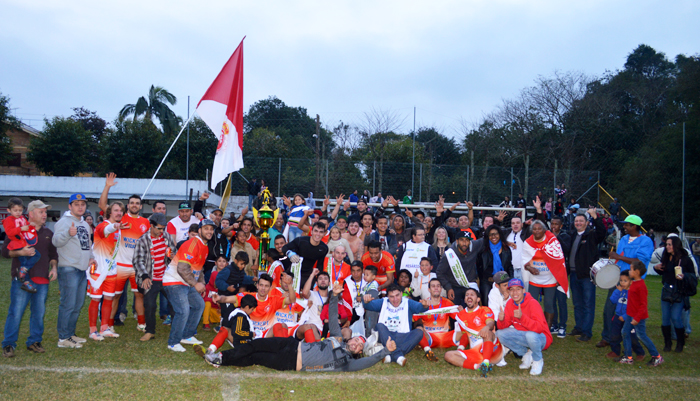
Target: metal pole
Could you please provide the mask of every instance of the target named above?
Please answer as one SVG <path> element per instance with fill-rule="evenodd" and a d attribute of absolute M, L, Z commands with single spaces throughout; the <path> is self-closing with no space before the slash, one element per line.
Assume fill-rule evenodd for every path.
<path fill-rule="evenodd" d="M 419 185 L 419 202 L 422 202 L 422 169 L 423 165 L 421 162 L 420 166 Z"/>
<path fill-rule="evenodd" d="M 686 157 L 686 142 L 685 125 L 685 121 L 683 124 L 683 155 L 682 184 L 682 208 L 681 227 L 683 235 L 685 234 L 685 225 L 684 227 L 685 219 L 685 171 L 686 161 L 685 163 Z"/>
<path fill-rule="evenodd" d="M 373 194 L 377 195 L 376 188 L 376 159 L 373 163 L 373 177 L 372 181 L 373 185 Z"/>
<path fill-rule="evenodd" d="M 598 182 L 597 197 L 597 203 L 595 204 L 600 204 L 600 171 L 598 171 L 598 177 L 597 184 Z"/>
<path fill-rule="evenodd" d="M 511 167 L 510 176 L 510 199 L 511 203 L 514 203 L 513 192 L 513 180 L 514 182 L 513 175 L 513 167 Z"/>
<path fill-rule="evenodd" d="M 316 176 L 315 174 L 316 179 L 315 192 L 319 193 L 319 187 L 318 189 L 320 178 L 320 117 L 317 113 L 316 118 Z"/>
<path fill-rule="evenodd" d="M 189 123 L 187 126 L 187 142 L 186 163 L 186 197 L 189 192 L 189 145 L 190 141 L 189 130 Z M 188 101 L 187 112 L 188 118 L 189 120 L 190 110 L 190 97 L 188 94 Z"/>
<path fill-rule="evenodd" d="M 467 201 L 470 200 L 469 195 L 470 177 L 469 178 L 470 170 L 470 166 L 467 166 L 467 177 L 466 184 L 467 182 L 466 189 L 466 198 L 465 198 Z"/>
<path fill-rule="evenodd" d="M 553 181 L 553 186 L 554 200 L 556 203 L 557 199 L 557 196 L 555 191 L 556 187 L 557 183 L 556 185 L 557 179 L 556 181 L 558 165 L 558 162 L 555 158 L 554 174 Z"/>
<path fill-rule="evenodd" d="M 326 176 L 325 189 L 326 195 L 329 195 L 329 186 L 328 188 L 329 182 L 329 163 L 327 159 L 326 160 Z"/>
<path fill-rule="evenodd" d="M 278 191 L 277 195 L 278 197 L 282 196 L 281 185 L 281 166 L 282 168 L 281 158 L 279 158 L 278 177 Z"/>
<path fill-rule="evenodd" d="M 412 135 L 413 139 L 413 146 L 412 167 L 412 180 L 411 193 L 414 198 L 415 196 L 414 187 L 415 165 L 415 130 L 416 112 L 416 108 L 414 105 L 414 116 L 413 131 Z"/>

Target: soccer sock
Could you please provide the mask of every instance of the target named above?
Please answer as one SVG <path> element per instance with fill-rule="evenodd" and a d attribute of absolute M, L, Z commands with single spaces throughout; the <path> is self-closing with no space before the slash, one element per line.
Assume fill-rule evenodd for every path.
<path fill-rule="evenodd" d="M 228 329 L 224 327 L 221 327 L 218 334 L 215 337 L 212 341 L 211 345 L 208 347 L 214 351 L 215 351 L 222 346 L 228 337 Z"/>
<path fill-rule="evenodd" d="M 484 341 L 483 346 L 483 351 L 482 353 L 484 360 L 490 360 L 492 356 L 493 352 L 494 346 L 493 342 L 489 341 Z"/>
<path fill-rule="evenodd" d="M 90 331 L 91 334 L 97 331 L 97 319 L 99 308 L 99 300 L 92 299 L 89 306 L 88 312 Z"/>
<path fill-rule="evenodd" d="M 464 361 L 463 364 L 463 368 L 473 370 L 477 369 L 478 365 L 473 358 L 471 358 L 467 357 Z"/>
<path fill-rule="evenodd" d="M 274 337 L 279 337 L 284 338 L 288 337 L 288 330 L 284 328 L 283 324 L 277 323 L 272 327 Z"/>
<path fill-rule="evenodd" d="M 112 307 L 112 303 L 110 299 L 109 301 L 107 301 L 103 302 L 102 308 L 101 331 L 103 331 L 110 327 L 114 324 L 114 320 L 109 318 L 111 314 Z"/>
<path fill-rule="evenodd" d="M 430 344 L 428 340 L 424 334 L 419 343 L 420 346 L 426 353 L 429 349 L 430 351 Z"/>
<path fill-rule="evenodd" d="M 139 325 L 144 325 L 145 323 L 145 315 L 137 315 L 137 321 Z"/>
<path fill-rule="evenodd" d="M 308 343 L 312 343 L 316 342 L 316 339 L 314 333 L 312 329 L 309 329 L 305 331 L 304 336 L 306 342 Z"/>
<path fill-rule="evenodd" d="M 464 346 L 466 350 L 467 349 L 468 349 L 470 345 L 468 333 L 464 332 L 463 332 L 458 345 Z"/>

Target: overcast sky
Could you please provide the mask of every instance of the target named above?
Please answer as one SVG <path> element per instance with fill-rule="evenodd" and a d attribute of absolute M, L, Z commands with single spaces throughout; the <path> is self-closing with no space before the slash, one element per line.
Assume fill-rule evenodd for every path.
<path fill-rule="evenodd" d="M 43 117 L 70 116 L 72 107 L 84 106 L 111 122 L 123 106 L 146 94 L 151 84 L 163 86 L 179 98 L 174 110 L 179 116 L 187 115 L 187 95 L 194 107 L 244 36 L 245 107 L 270 96 L 277 96 L 288 105 L 306 107 L 311 117 L 318 113 L 326 124 L 356 120 L 372 108 L 393 110 L 406 117 L 404 130 L 412 129 L 414 105 L 417 109 L 417 126 L 436 126 L 450 136 L 456 136 L 460 119 L 473 122 L 494 109 L 503 98 L 513 97 L 539 75 L 549 76 L 556 70 L 575 70 L 594 75 L 622 68 L 627 55 L 639 44 L 645 43 L 673 58 L 678 54 L 698 54 L 700 2 L 696 0 L 664 1 L 433 1 L 200 1 L 90 1 L 0 0 L 2 28 L 0 32 L 0 92 L 9 97 L 18 118 L 39 129 Z"/>

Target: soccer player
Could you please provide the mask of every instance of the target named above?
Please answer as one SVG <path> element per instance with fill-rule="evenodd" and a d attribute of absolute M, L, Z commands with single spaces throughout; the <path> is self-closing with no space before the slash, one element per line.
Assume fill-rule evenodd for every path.
<path fill-rule="evenodd" d="M 179 203 L 178 210 L 178 216 L 170 220 L 167 225 L 167 232 L 176 237 L 176 243 L 178 243 L 189 238 L 189 229 L 192 224 L 198 224 L 200 220 L 196 217 L 193 216 L 193 212 L 191 204 L 186 201 Z"/>
<path fill-rule="evenodd" d="M 247 294 L 241 298 L 239 303 L 240 307 L 231 312 L 229 316 L 225 317 L 226 326 L 222 326 L 220 329 L 228 333 L 230 329 L 229 340 L 233 346 L 247 343 L 255 338 L 254 326 L 250 316 L 257 307 L 257 300 L 253 295 Z M 208 354 L 212 354 L 216 352 L 218 348 L 213 342 L 205 351 L 199 344 L 194 344 L 194 352 L 203 357 Z"/>
<path fill-rule="evenodd" d="M 91 299 L 88 312 L 90 331 L 89 338 L 96 341 L 103 341 L 105 337 L 116 338 L 120 336 L 111 329 L 109 322 L 113 305 L 112 301 L 114 297 L 117 278 L 117 271 L 116 258 L 120 243 L 121 230 L 126 228 L 125 224 L 121 222 L 125 209 L 124 204 L 117 201 L 108 206 L 105 213 L 106 219 L 95 228 L 93 249 L 96 265 L 94 269 L 90 268 L 86 271 L 88 283 L 87 294 Z M 101 298 L 104 298 L 100 331 L 97 330 L 97 319 Z"/>
<path fill-rule="evenodd" d="M 455 346 L 453 338 L 453 332 L 450 328 L 450 318 L 455 318 L 456 312 L 450 313 L 439 313 L 429 314 L 432 309 L 440 309 L 454 306 L 453 302 L 446 298 L 441 296 L 443 292 L 442 286 L 440 282 L 437 278 L 432 278 L 429 283 L 429 289 L 430 295 L 427 301 L 429 310 L 424 314 L 412 316 L 414 321 L 420 324 L 425 334 L 419 344 L 425 353 L 427 359 L 434 362 L 438 361 L 432 350 L 433 347 L 440 348 L 449 348 Z"/>
<path fill-rule="evenodd" d="M 378 270 L 376 280 L 380 284 L 379 291 L 385 290 L 388 286 L 394 282 L 395 266 L 394 258 L 390 253 L 381 250 L 381 244 L 377 241 L 373 241 L 368 244 L 368 252 L 363 255 L 361 260 L 365 269 L 366 268 L 371 265 L 376 266 Z"/>
<path fill-rule="evenodd" d="M 323 329 L 323 322 L 320 317 L 324 305 L 328 299 L 330 281 L 330 277 L 328 273 L 314 269 L 311 275 L 306 282 L 302 291 L 302 297 L 309 300 L 308 310 L 300 319 L 299 326 L 296 332 L 296 338 L 303 339 L 307 342 L 312 342 L 320 340 Z M 311 288 L 315 279 L 317 282 L 317 289 L 312 292 Z"/>
<path fill-rule="evenodd" d="M 478 290 L 468 287 L 465 297 L 465 303 L 467 307 L 456 315 L 455 340 L 459 345 L 457 351 L 448 351 L 445 355 L 445 360 L 450 364 L 467 369 L 479 369 L 485 377 L 492 368 L 491 363 L 498 363 L 503 357 L 503 350 L 494 333 L 495 321 L 493 312 L 487 307 L 480 306 L 481 299 Z M 468 344 L 470 349 L 465 350 Z"/>

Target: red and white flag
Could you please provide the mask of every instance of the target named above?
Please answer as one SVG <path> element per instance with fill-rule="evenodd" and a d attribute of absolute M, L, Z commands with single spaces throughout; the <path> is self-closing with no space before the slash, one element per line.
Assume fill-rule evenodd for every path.
<path fill-rule="evenodd" d="M 237 171 L 244 167 L 242 152 L 243 140 L 243 40 L 206 92 L 198 104 L 196 111 L 218 138 L 218 143 L 212 171 L 211 184 L 212 189 L 218 183 L 226 178 L 229 173 Z"/>
<path fill-rule="evenodd" d="M 545 237 L 542 242 L 535 241 L 533 234 L 523 244 L 522 262 L 524 266 L 533 259 L 538 259 L 543 261 L 556 280 L 559 286 L 562 288 L 564 293 L 568 294 L 569 285 L 565 263 L 565 257 L 561 245 L 554 234 L 549 231 L 545 231 Z"/>

